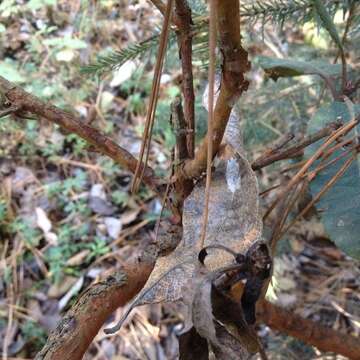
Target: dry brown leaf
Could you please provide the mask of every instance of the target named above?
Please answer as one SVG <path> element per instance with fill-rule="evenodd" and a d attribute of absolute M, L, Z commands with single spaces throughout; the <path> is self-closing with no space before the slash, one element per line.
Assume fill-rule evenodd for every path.
<path fill-rule="evenodd" d="M 211 298 L 212 286 L 212 278 L 208 276 L 200 283 L 195 291 L 194 298 L 192 302 L 192 319 L 194 327 L 199 335 L 203 338 L 207 339 L 213 346 L 219 347 L 220 345 L 217 339 L 215 325 L 215 319 L 213 313 Z"/>
<path fill-rule="evenodd" d="M 207 249 L 204 261 L 205 266 L 197 259 L 201 250 L 200 239 L 205 197 L 205 181 L 199 181 L 184 203 L 183 212 L 183 236 L 181 242 L 171 254 L 158 258 L 153 271 L 144 287 L 132 303 L 117 327 L 107 330 L 108 334 L 117 331 L 131 310 L 138 305 L 164 302 L 181 301 L 189 312 L 185 317 L 185 331 L 195 331 L 203 338 L 208 340 L 219 359 L 240 359 L 239 354 L 250 354 L 241 340 L 241 336 L 234 336 L 225 327 L 219 325 L 213 314 L 212 293 L 213 281 L 222 273 L 224 268 L 234 265 L 234 253 L 248 255 L 252 249 L 262 249 L 256 245 L 261 240 L 262 232 L 262 222 L 259 210 L 258 185 L 256 177 L 248 161 L 243 154 L 241 134 L 237 115 L 233 111 L 225 136 L 227 144 L 223 146 L 216 160 L 216 168 L 212 175 L 209 205 L 209 217 L 204 245 Z M 243 321 L 244 336 L 249 335 L 247 325 L 241 312 L 240 316 Z M 256 276 L 256 265 L 253 265 L 250 276 Z M 219 245 L 228 248 L 230 252 L 215 247 Z M 200 347 L 198 353 L 204 352 L 204 347 Z M 240 303 L 237 307 L 242 311 Z"/>
<path fill-rule="evenodd" d="M 261 238 L 262 224 L 259 214 L 257 180 L 248 161 L 230 146 L 226 146 L 219 159 L 219 164 L 214 172 L 210 197 L 208 230 L 205 240 L 205 246 L 222 244 L 237 253 L 246 252 L 249 247 Z M 120 324 L 124 321 L 131 309 L 138 305 L 182 300 L 188 304 L 192 302 L 195 285 L 204 274 L 200 274 L 202 265 L 198 262 L 198 254 L 201 249 L 198 242 L 200 236 L 205 186 L 204 182 L 199 182 L 184 203 L 183 222 L 183 239 L 173 252 L 167 256 L 158 258 L 155 267 L 146 284 L 130 305 Z M 231 264 L 234 260 L 233 256 L 223 251 L 211 250 L 204 263 L 209 270 L 214 270 Z M 106 331 L 110 333 L 115 331 L 118 327 Z"/>

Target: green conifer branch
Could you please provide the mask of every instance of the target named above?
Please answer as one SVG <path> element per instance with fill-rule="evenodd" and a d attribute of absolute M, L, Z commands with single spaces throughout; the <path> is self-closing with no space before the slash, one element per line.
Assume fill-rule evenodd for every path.
<path fill-rule="evenodd" d="M 313 6 L 313 2 L 308 0 L 261 0 L 253 1 L 250 0 L 242 2 L 240 9 L 241 17 L 248 19 L 252 23 L 261 21 L 262 25 L 268 22 L 272 22 L 282 26 L 285 21 L 289 21 L 304 22 L 312 20 L 314 16 Z M 104 56 L 100 56 L 92 63 L 81 68 L 82 73 L 101 75 L 116 70 L 127 61 L 146 55 L 150 51 L 155 49 L 158 45 L 159 35 L 155 33 L 153 36 L 139 43 L 133 43 L 118 51 L 114 51 Z M 196 12 L 193 28 L 194 32 L 194 55 L 195 61 L 199 60 L 203 63 L 204 49 L 207 49 L 208 37 L 207 39 L 208 24 L 206 16 L 206 9 L 199 0 L 195 0 L 190 2 L 190 4 Z M 326 4 L 330 13 L 334 13 L 335 9 L 339 7 L 347 8 L 348 0 L 327 0 Z M 169 38 L 169 47 L 176 43 L 175 31 L 171 31 Z"/>

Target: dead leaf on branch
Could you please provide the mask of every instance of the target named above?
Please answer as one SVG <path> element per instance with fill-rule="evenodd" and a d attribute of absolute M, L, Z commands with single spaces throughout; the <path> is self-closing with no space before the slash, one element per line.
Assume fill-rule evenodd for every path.
<path fill-rule="evenodd" d="M 180 339 L 180 359 L 186 359 L 191 354 L 189 334 L 196 334 L 207 341 L 197 348 L 200 358 L 208 359 L 209 351 L 216 352 L 218 359 L 240 359 L 246 357 L 235 357 L 241 354 L 247 355 L 258 350 L 256 335 L 251 333 L 246 320 L 252 318 L 264 275 L 269 277 L 271 261 L 267 246 L 261 242 L 262 230 L 262 222 L 259 210 L 258 185 L 256 177 L 248 161 L 243 155 L 242 142 L 238 116 L 233 110 L 225 135 L 226 142 L 230 145 L 223 145 L 214 161 L 215 167 L 212 177 L 209 206 L 209 217 L 204 245 L 206 252 L 202 263 L 198 257 L 201 251 L 200 238 L 205 199 L 205 181 L 199 181 L 183 204 L 183 236 L 181 241 L 171 254 L 158 258 L 153 271 L 144 287 L 129 306 L 127 311 L 116 327 L 105 330 L 108 334 L 118 330 L 131 310 L 136 306 L 164 302 L 181 301 L 187 312 L 184 316 L 184 334 Z M 249 301 L 254 301 L 254 305 L 246 308 L 248 313 L 244 314 L 241 303 L 233 306 L 239 314 L 234 323 L 229 320 L 228 325 L 218 323 L 218 317 L 221 312 L 213 309 L 213 293 L 214 285 L 230 266 L 234 269 L 234 264 L 241 274 L 236 279 L 250 279 L 243 292 L 247 294 L 243 304 L 248 305 Z M 227 306 L 228 298 L 223 298 L 223 306 Z M 233 329 L 240 326 L 238 333 Z M 245 267 L 240 265 L 241 261 L 245 262 Z M 225 247 L 231 251 L 224 251 Z M 209 348 L 203 344 L 210 344 Z M 265 251 L 267 256 L 263 257 Z"/>
<path fill-rule="evenodd" d="M 237 253 L 245 253 L 253 243 L 261 239 L 262 223 L 259 214 L 257 181 L 248 161 L 229 146 L 225 146 L 218 159 L 218 165 L 213 175 L 209 209 L 209 219 L 207 235 L 205 241 L 205 246 L 222 244 Z M 185 294 L 191 294 L 194 281 L 202 277 L 200 269 L 201 265 L 198 261 L 199 246 L 198 241 L 201 231 L 201 224 L 205 187 L 204 182 L 199 182 L 184 203 L 183 222 L 183 239 L 177 247 L 169 256 L 159 257 L 152 273 L 143 289 L 134 300 L 130 306 L 129 311 L 136 306 L 146 304 L 183 300 Z M 234 260 L 233 256 L 223 251 L 212 250 L 206 259 L 205 265 L 210 271 L 232 264 Z"/>

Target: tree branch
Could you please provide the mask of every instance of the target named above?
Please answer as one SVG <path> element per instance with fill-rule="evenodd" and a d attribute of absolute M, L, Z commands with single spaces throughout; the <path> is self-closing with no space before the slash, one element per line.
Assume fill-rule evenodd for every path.
<path fill-rule="evenodd" d="M 137 263 L 126 265 L 124 269 L 115 273 L 107 278 L 103 281 L 93 285 L 85 291 L 60 322 L 56 328 L 50 335 L 45 346 L 37 355 L 35 360 L 81 360 L 92 341 L 109 316 L 118 308 L 125 305 L 129 300 L 139 292 L 144 285 L 153 268 L 154 262 L 150 261 L 139 260 Z"/>
<path fill-rule="evenodd" d="M 80 295 L 77 301 L 67 313 L 55 329 L 50 335 L 44 347 L 38 354 L 35 359 L 38 360 L 79 360 L 81 359 L 94 338 L 106 321 L 117 308 L 123 306 L 137 294 L 142 289 L 151 273 L 158 256 L 162 256 L 173 250 L 179 242 L 182 235 L 182 231 L 180 226 L 163 223 L 162 229 L 155 243 L 142 244 L 140 248 L 136 252 L 135 260 L 130 260 L 119 270 L 115 271 L 103 281 L 96 283 L 92 285 Z"/>
<path fill-rule="evenodd" d="M 321 325 L 316 322 L 303 318 L 300 316 L 286 310 L 269 302 L 264 301 L 259 307 L 257 316 L 260 322 L 263 322 L 273 329 L 294 337 L 316 347 L 320 350 L 327 352 L 333 352 L 344 356 L 354 360 L 360 360 L 360 339 L 334 330 Z"/>
<path fill-rule="evenodd" d="M 137 164 L 137 159 L 111 139 L 96 129 L 86 124 L 78 118 L 67 112 L 62 110 L 55 106 L 44 102 L 38 98 L 30 94 L 18 86 L 11 83 L 4 78 L 0 76 L 0 91 L 10 102 L 12 107 L 16 108 L 18 113 L 27 112 L 44 118 L 51 122 L 57 124 L 62 128 L 81 137 L 96 148 L 100 152 L 108 156 L 123 167 L 133 173 L 135 172 Z M 144 182 L 157 193 L 162 193 L 162 181 L 155 176 L 154 172 L 150 167 L 146 167 L 144 175 Z"/>
<path fill-rule="evenodd" d="M 166 10 L 166 5 L 161 1 L 163 0 L 150 0 L 151 3 L 160 11 L 162 15 L 164 15 Z"/>
<path fill-rule="evenodd" d="M 258 170 L 271 164 L 278 161 L 291 158 L 298 156 L 302 154 L 304 148 L 316 142 L 325 137 L 329 136 L 334 131 L 338 129 L 342 124 L 339 122 L 333 122 L 328 125 L 314 134 L 309 135 L 298 141 L 292 146 L 282 150 L 282 147 L 277 147 L 266 152 L 255 160 L 252 164 L 253 170 Z"/>
<path fill-rule="evenodd" d="M 163 3 L 162 0 L 149 0 L 160 12 L 163 16 L 165 16 L 166 10 L 166 4 Z M 181 24 L 181 20 L 178 17 L 176 13 L 173 13 L 171 19 L 172 23 L 178 28 L 180 28 L 181 27 L 180 22 Z"/>

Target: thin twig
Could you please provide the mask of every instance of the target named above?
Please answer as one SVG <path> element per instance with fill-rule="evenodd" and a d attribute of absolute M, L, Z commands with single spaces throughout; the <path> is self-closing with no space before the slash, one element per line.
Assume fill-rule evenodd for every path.
<path fill-rule="evenodd" d="M 149 0 L 161 13 L 161 14 L 165 16 L 166 10 L 166 5 L 161 1 L 163 0 Z"/>
<path fill-rule="evenodd" d="M 272 149 L 259 157 L 252 164 L 252 170 L 258 170 L 280 160 L 291 158 L 298 156 L 303 149 L 308 146 L 331 134 L 342 125 L 338 122 L 334 122 L 315 133 L 310 135 L 299 141 L 292 146 L 285 149 L 277 147 L 274 149 Z"/>
<path fill-rule="evenodd" d="M 215 56 L 216 44 L 216 20 L 217 0 L 210 0 L 210 11 L 209 34 L 209 60 L 208 81 L 209 85 L 208 108 L 208 135 L 211 140 L 213 136 L 214 108 L 215 72 L 216 60 Z M 212 164 L 213 142 L 209 140 L 207 150 L 207 163 L 206 176 L 205 199 L 202 228 L 200 238 L 200 248 L 203 248 L 205 240 L 209 209 L 210 190 L 211 182 L 211 168 Z"/>
<path fill-rule="evenodd" d="M 342 43 L 343 45 L 346 43 L 346 39 L 349 31 L 350 29 L 351 23 L 353 19 L 354 13 L 354 11 L 356 7 L 356 0 L 353 0 L 350 6 L 349 13 L 346 23 L 344 31 L 342 38 Z M 341 57 L 341 51 L 339 51 L 335 59 L 334 58 L 334 63 L 336 63 L 339 57 L 340 55 Z"/>
<path fill-rule="evenodd" d="M 298 172 L 288 183 L 281 193 L 278 196 L 275 200 L 270 206 L 266 212 L 263 219 L 265 220 L 270 213 L 283 197 L 289 192 L 291 188 L 299 182 L 303 176 L 311 166 L 319 157 L 323 155 L 324 150 L 331 144 L 339 138 L 349 132 L 354 127 L 358 124 L 358 119 L 349 122 L 344 125 L 334 132 L 318 149 L 307 161 Z"/>
<path fill-rule="evenodd" d="M 355 146 L 337 156 L 333 159 L 325 163 L 321 162 L 314 170 L 310 171 L 303 176 L 306 177 L 310 180 L 314 179 L 317 174 L 321 171 L 330 166 L 339 160 L 345 157 L 354 150 L 356 149 L 356 146 Z"/>
<path fill-rule="evenodd" d="M 275 251 L 278 240 L 283 236 L 280 236 L 281 231 L 285 223 L 290 212 L 293 208 L 297 200 L 303 195 L 306 190 L 308 185 L 308 181 L 304 180 L 299 190 L 295 187 L 290 195 L 290 199 L 282 208 L 280 212 L 280 216 L 278 216 L 270 239 L 270 245 L 273 255 Z M 282 199 L 285 203 L 286 198 Z"/>
<path fill-rule="evenodd" d="M 348 159 L 346 161 L 336 173 L 324 186 L 313 198 L 306 206 L 291 222 L 283 231 L 280 235 L 279 238 L 283 237 L 285 233 L 289 231 L 289 230 L 296 222 L 300 218 L 306 214 L 312 207 L 315 203 L 317 203 L 320 199 L 335 183 L 345 172 L 349 167 L 356 157 L 356 153 L 355 153 Z"/>
<path fill-rule="evenodd" d="M 186 135 L 189 158 L 194 158 L 195 134 L 195 98 L 193 82 L 192 59 L 192 30 L 191 26 L 192 24 L 191 9 L 186 0 L 175 0 L 176 7 L 175 8 L 175 13 L 179 22 L 177 34 L 179 50 L 179 56 L 182 67 L 182 89 L 184 100 L 184 111 L 187 133 Z"/>

